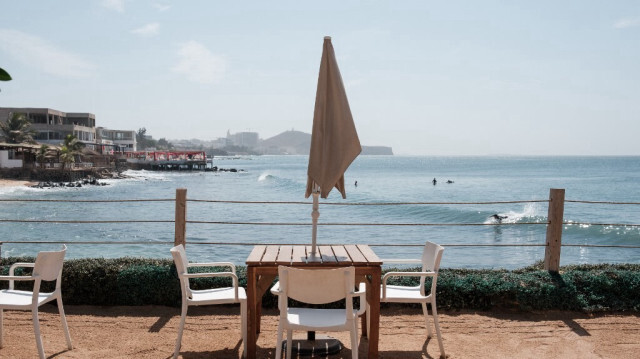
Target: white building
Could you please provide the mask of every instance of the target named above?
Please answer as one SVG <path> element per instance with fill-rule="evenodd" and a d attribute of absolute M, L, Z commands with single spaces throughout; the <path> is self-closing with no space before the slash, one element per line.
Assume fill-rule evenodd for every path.
<path fill-rule="evenodd" d="M 101 147 L 102 153 L 108 153 L 108 151 L 112 150 L 124 152 L 132 152 L 137 151 L 136 131 L 132 130 L 113 130 L 102 127 L 96 127 L 97 142 Z"/>

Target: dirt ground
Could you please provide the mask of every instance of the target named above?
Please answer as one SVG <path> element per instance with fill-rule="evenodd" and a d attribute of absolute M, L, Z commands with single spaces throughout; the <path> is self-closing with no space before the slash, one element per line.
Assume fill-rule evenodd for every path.
<path fill-rule="evenodd" d="M 38 184 L 38 182 L 24 180 L 4 179 L 0 178 L 0 188 L 5 187 L 13 187 L 28 186 L 32 186 Z"/>
<path fill-rule="evenodd" d="M 449 358 L 640 358 L 640 314 L 602 314 L 592 315 L 570 312 L 547 312 L 533 313 L 511 312 L 444 312 L 440 316 L 445 349 Z M 42 307 L 40 316 L 45 352 L 48 358 L 170 358 L 173 352 L 179 320 L 180 309 L 159 306 L 123 307 L 65 306 L 74 349 L 67 351 L 57 309 L 53 304 Z M 231 306 L 190 307 L 185 327 L 181 351 L 181 358 L 240 358 L 242 354 L 239 308 Z M 436 338 L 427 340 L 420 308 L 396 307 L 382 310 L 379 349 L 379 358 L 436 358 L 440 355 Z M 30 312 L 4 311 L 4 346 L 0 351 L 0 358 L 35 358 L 37 354 Z M 264 310 L 261 331 L 258 341 L 258 358 L 274 358 L 278 312 L 274 310 Z M 352 358 L 348 333 L 331 333 L 346 346 L 340 353 L 330 358 Z M 358 351 L 361 358 L 367 358 L 367 338 L 361 338 Z"/>

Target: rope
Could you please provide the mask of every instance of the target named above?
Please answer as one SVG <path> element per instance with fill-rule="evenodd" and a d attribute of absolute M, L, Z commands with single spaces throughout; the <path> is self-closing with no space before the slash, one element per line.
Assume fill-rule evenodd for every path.
<path fill-rule="evenodd" d="M 457 205 L 484 204 L 503 204 L 526 203 L 545 202 L 549 202 L 549 200 L 527 200 L 525 201 L 504 201 L 482 202 L 390 202 L 368 203 L 351 203 L 329 202 L 325 202 L 321 203 L 322 206 L 326 205 L 349 206 L 381 206 L 404 205 L 448 205 L 453 204 Z M 313 203 L 306 201 L 241 201 L 219 200 L 209 200 L 187 199 L 188 202 L 217 203 L 244 204 L 297 204 L 308 205 Z"/>
<path fill-rule="evenodd" d="M 612 226 L 633 227 L 640 227 L 640 224 L 631 224 L 611 223 L 598 223 L 578 222 L 563 222 L 563 225 L 583 225 L 604 226 Z"/>
<path fill-rule="evenodd" d="M 332 223 L 317 223 L 318 226 L 503 226 L 526 225 L 546 225 L 550 222 L 527 222 L 505 223 Z M 0 223 L 48 223 L 71 224 L 97 224 L 120 223 L 175 223 L 175 220 L 49 220 L 35 219 L 31 220 L 11 219 L 0 219 Z M 186 223 L 199 224 L 238 225 L 278 226 L 309 226 L 313 223 L 288 222 L 245 222 L 223 221 L 201 221 L 187 220 Z M 640 227 L 640 224 L 610 223 L 569 222 L 563 222 L 563 225 L 613 226 L 614 227 Z"/>
<path fill-rule="evenodd" d="M 1 241 L 0 245 L 7 244 L 81 244 L 85 245 L 106 244 L 140 244 L 144 245 L 151 244 L 174 245 L 173 241 L 134 242 L 131 241 Z M 244 246 L 267 245 L 304 245 L 309 246 L 309 243 L 269 243 L 265 242 L 261 243 L 251 242 L 186 242 L 190 245 L 225 245 Z M 546 247 L 546 244 L 442 244 L 443 247 L 463 248 L 466 247 Z M 640 246 L 634 245 L 600 245 L 578 244 L 563 244 L 562 247 L 604 248 L 640 249 Z M 424 244 L 367 244 L 371 247 L 424 247 Z M 330 245 L 336 245 L 334 242 Z"/>
<path fill-rule="evenodd" d="M 600 201 L 591 201 L 571 200 L 565 200 L 565 202 L 577 203 L 590 204 L 606 204 L 627 205 L 640 205 L 640 202 L 620 202 Z"/>
<path fill-rule="evenodd" d="M 170 220 L 129 220 L 125 221 L 121 220 L 93 220 L 89 221 L 75 220 L 27 220 L 5 219 L 0 219 L 0 223 L 12 222 L 13 223 L 51 223 L 74 224 L 89 224 L 93 223 L 97 224 L 112 223 L 173 223 L 176 221 Z"/>
<path fill-rule="evenodd" d="M 487 223 L 317 223 L 318 226 L 494 226 L 499 224 Z M 309 226 L 313 223 L 281 222 L 242 222 L 220 221 L 195 221 L 187 220 L 186 223 L 201 224 L 248 225 L 262 225 L 285 226 Z M 535 222 L 524 222 L 520 223 L 504 223 L 501 225 L 545 225 L 549 223 L 545 222 L 539 223 Z"/>
<path fill-rule="evenodd" d="M 168 241 L 152 242 L 144 242 L 122 241 L 123 242 L 115 241 L 4 241 L 0 242 L 0 246 L 3 244 L 72 244 L 108 244 L 119 244 L 117 245 L 126 244 L 141 244 L 145 245 L 150 244 L 169 244 L 173 245 L 174 243 L 173 241 L 169 242 Z"/>
<path fill-rule="evenodd" d="M 170 199 L 134 199 L 112 200 L 67 200 L 45 199 L 0 199 L 0 202 L 56 202 L 79 203 L 102 203 L 125 202 L 164 202 L 168 201 L 175 202 L 175 198 Z"/>
<path fill-rule="evenodd" d="M 381 206 L 404 205 L 467 205 L 506 204 L 529 203 L 540 203 L 549 202 L 549 200 L 518 200 L 516 201 L 491 201 L 469 202 L 391 202 L 369 203 L 353 203 L 325 202 L 321 205 L 356 206 Z M 56 202 L 79 203 L 102 203 L 125 202 L 175 202 L 175 198 L 169 198 L 167 199 L 128 199 L 106 200 L 71 200 L 49 199 L 0 199 L 0 202 Z M 308 205 L 312 202 L 304 201 L 244 201 L 187 199 L 188 202 L 215 203 L 244 204 L 283 204 Z M 627 205 L 640 205 L 640 202 L 623 202 L 601 201 L 565 200 L 565 203 L 600 204 Z"/>

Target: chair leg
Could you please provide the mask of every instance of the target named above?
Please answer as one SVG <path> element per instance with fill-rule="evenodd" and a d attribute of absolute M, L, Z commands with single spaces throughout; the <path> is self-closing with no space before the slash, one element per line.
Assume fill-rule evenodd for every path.
<path fill-rule="evenodd" d="M 241 327 L 243 347 L 243 357 L 247 357 L 247 304 L 246 299 L 245 301 L 241 301 L 240 305 L 241 309 Z"/>
<path fill-rule="evenodd" d="M 366 319 L 366 324 L 367 326 L 366 335 L 367 339 L 369 337 L 370 329 L 370 306 L 367 302 L 366 313 L 365 311 Z"/>
<path fill-rule="evenodd" d="M 38 313 L 38 309 L 36 307 L 32 312 L 33 322 L 34 326 L 34 330 L 37 347 L 40 359 L 45 359 L 44 351 L 41 336 L 39 321 Z"/>
<path fill-rule="evenodd" d="M 63 307 L 63 305 L 61 297 L 59 297 L 55 300 L 57 300 L 59 312 L 61 317 L 61 321 L 67 344 L 67 346 L 69 350 L 73 349 L 67 322 L 65 313 Z"/>
<path fill-rule="evenodd" d="M 442 339 L 441 331 L 438 318 L 436 304 L 435 298 L 434 297 L 432 301 L 431 301 L 433 317 L 437 336 L 440 351 L 441 355 L 440 354 L 441 358 L 446 358 L 445 353 L 444 347 Z"/>
<path fill-rule="evenodd" d="M 283 323 L 279 322 L 277 331 L 277 335 L 276 354 L 276 359 L 281 359 L 282 357 L 282 347 L 283 333 L 283 329 L 282 324 Z"/>
<path fill-rule="evenodd" d="M 353 323 L 351 331 L 351 339 L 352 355 L 352 359 L 358 359 L 358 337 L 357 324 L 358 318 L 357 315 Z"/>
<path fill-rule="evenodd" d="M 427 331 L 427 337 L 430 338 L 432 337 L 432 332 L 431 327 L 429 323 L 429 316 L 428 311 L 427 304 L 423 302 L 422 304 L 422 308 L 425 320 L 425 324 Z"/>
<path fill-rule="evenodd" d="M 186 316 L 188 308 L 188 303 L 187 305 L 185 301 L 183 301 L 182 308 L 181 318 L 178 331 L 178 335 L 174 352 L 174 359 L 178 357 L 181 346 L 181 342 L 183 331 L 184 325 L 186 320 Z"/>
<path fill-rule="evenodd" d="M 287 331 L 287 350 L 286 359 L 292 359 L 292 331 L 293 330 L 289 329 Z"/>

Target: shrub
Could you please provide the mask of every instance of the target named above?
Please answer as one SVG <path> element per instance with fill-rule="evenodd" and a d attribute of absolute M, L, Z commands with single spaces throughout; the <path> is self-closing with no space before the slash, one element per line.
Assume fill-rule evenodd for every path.
<path fill-rule="evenodd" d="M 530 310 L 628 311 L 640 312 L 640 265 L 630 264 L 599 264 L 562 267 L 560 273 L 552 273 L 543 270 L 537 265 L 511 271 L 499 270 L 442 269 L 439 274 L 437 290 L 438 307 L 449 309 L 481 309 L 502 308 Z M 181 295 L 179 282 L 175 267 L 170 259 L 127 258 L 113 259 L 95 258 L 65 260 L 62 281 L 63 300 L 67 304 L 109 305 L 156 305 L 181 306 Z M 200 289 L 232 285 L 229 278 L 199 278 L 191 281 L 192 289 Z M 35 258 L 29 257 L 0 259 L 0 273 L 7 275 L 11 264 L 18 262 L 33 262 Z M 418 279 L 409 277 L 394 277 L 389 280 L 388 284 L 418 285 Z M 267 291 L 263 299 L 263 307 L 277 308 L 277 299 Z M 237 270 L 240 286 L 246 287 L 246 268 L 238 265 Z M 31 289 L 31 282 L 16 282 L 16 289 Z M 221 268 L 196 267 L 194 271 L 202 272 L 225 270 Z M 53 290 L 53 282 L 44 282 L 42 288 L 46 291 Z M 31 269 L 17 270 L 16 275 L 30 274 Z M 0 288 L 7 288 L 8 281 L 0 281 Z M 391 267 L 382 273 L 399 270 Z M 431 280 L 427 279 L 425 285 L 430 288 Z M 420 270 L 403 268 L 402 270 Z"/>

